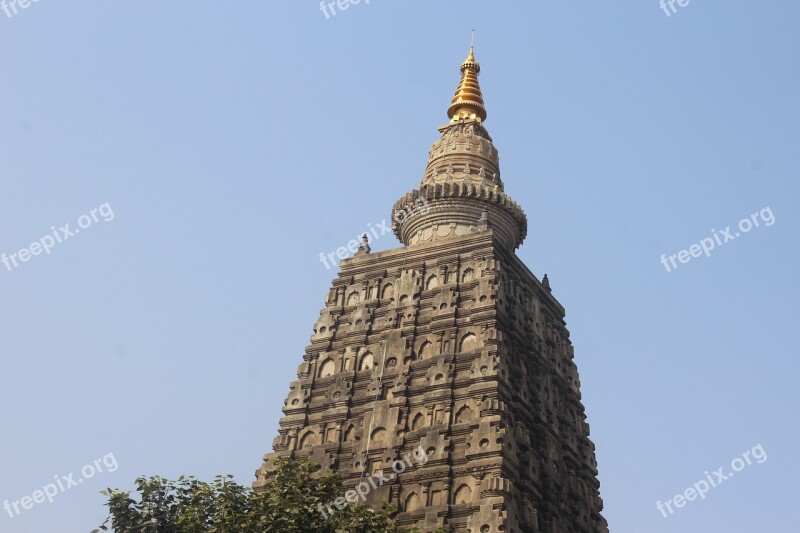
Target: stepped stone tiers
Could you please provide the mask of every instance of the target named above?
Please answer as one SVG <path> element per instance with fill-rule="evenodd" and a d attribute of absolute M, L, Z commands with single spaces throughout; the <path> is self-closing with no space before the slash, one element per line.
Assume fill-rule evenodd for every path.
<path fill-rule="evenodd" d="M 289 393 L 273 448 L 256 474 L 255 489 L 262 487 L 276 457 L 302 457 L 340 473 L 349 487 L 383 471 L 366 496 L 367 503 L 379 507 L 384 501 L 398 505 L 398 527 L 433 532 L 438 526 L 469 533 L 607 533 L 594 453 L 579 390 L 580 384 L 562 307 L 552 295 L 546 275 L 540 282 L 514 253 L 527 234 L 527 220 L 521 208 L 506 194 L 500 177 L 498 153 L 483 123 L 487 116 L 477 78 L 480 68 L 471 51 L 461 68 L 462 79 L 448 111 L 450 123 L 440 128 L 441 138 L 433 145 L 419 189 L 403 196 L 393 207 L 393 232 L 405 246 L 373 254 L 366 245 L 352 258 L 343 260 Z M 428 461 L 407 460 L 414 449 L 426 452 Z"/>

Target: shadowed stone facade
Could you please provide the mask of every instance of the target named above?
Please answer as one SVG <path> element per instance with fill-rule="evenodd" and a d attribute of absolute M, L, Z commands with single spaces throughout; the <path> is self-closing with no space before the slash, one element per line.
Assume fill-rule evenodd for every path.
<path fill-rule="evenodd" d="M 425 464 L 414 464 L 368 495 L 368 504 L 394 503 L 399 507 L 398 527 L 432 531 L 441 526 L 460 532 L 480 533 L 493 532 L 603 533 L 609 531 L 603 516 L 594 450 L 580 397 L 579 381 L 562 307 L 552 295 L 546 277 L 540 282 L 513 252 L 527 235 L 524 211 L 506 195 L 499 173 L 499 156 L 483 124 L 486 114 L 477 80 L 480 69 L 471 52 L 462 66 L 462 80 L 447 114 L 452 119 L 430 151 L 428 165 L 419 188 L 401 198 L 393 208 L 393 230 L 405 247 L 373 254 L 366 245 L 352 258 L 343 260 L 289 393 L 272 453 L 266 455 L 253 487 L 260 488 L 276 456 L 304 457 L 340 473 L 349 487 L 378 470 L 390 472 L 396 461 L 420 446 L 429 455 Z"/>

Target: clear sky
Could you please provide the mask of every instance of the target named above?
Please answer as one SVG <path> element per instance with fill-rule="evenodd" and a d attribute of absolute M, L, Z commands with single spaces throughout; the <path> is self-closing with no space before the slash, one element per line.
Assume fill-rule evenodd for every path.
<path fill-rule="evenodd" d="M 486 125 L 499 149 L 506 191 L 527 210 L 530 234 L 518 254 L 538 277 L 548 272 L 554 293 L 565 306 L 597 457 L 606 517 L 613 533 L 797 532 L 798 350 L 791 336 L 797 330 L 800 54 L 800 3 L 787 0 L 692 1 L 667 16 L 656 0 L 536 2 L 370 0 L 326 18 L 317 1 L 65 2 L 42 0 L 0 19 L 0 253 L 16 253 L 17 267 L 0 265 L 0 406 L 0 502 L 18 500 L 88 464 L 92 477 L 13 517 L 0 509 L 0 531 L 9 533 L 86 532 L 105 518 L 101 488 L 131 488 L 138 474 L 211 476 L 228 472 L 247 485 L 276 434 L 281 407 L 334 274 L 318 259 L 389 216 L 393 201 L 418 184 L 457 82 L 473 26 L 488 117 Z M 760 445 L 766 456 L 704 494 L 662 517 L 655 502 L 665 502 L 732 461 Z M 727 242 L 721 232 L 753 214 L 760 225 Z M 691 257 L 690 246 L 718 238 L 709 256 Z M 373 242 L 373 250 L 395 248 L 399 243 L 388 234 Z"/>

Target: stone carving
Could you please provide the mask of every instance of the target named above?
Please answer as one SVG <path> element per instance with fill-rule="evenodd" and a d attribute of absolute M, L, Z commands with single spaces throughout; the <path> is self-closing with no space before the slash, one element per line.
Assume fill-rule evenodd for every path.
<path fill-rule="evenodd" d="M 483 123 L 487 113 L 476 93 L 478 66 L 472 53 L 461 69 L 465 82 L 451 106 L 451 122 L 440 129 L 440 138 L 433 144 L 420 188 L 405 195 L 394 205 L 393 214 L 424 202 L 427 209 L 415 209 L 391 227 L 404 246 L 372 255 L 365 237 L 354 257 L 342 260 L 298 370 L 298 380 L 291 383 L 272 450 L 256 473 L 255 489 L 262 487 L 276 457 L 305 457 L 341 475 L 346 486 L 355 486 L 364 476 L 390 465 L 421 445 L 429 458 L 425 465 L 409 467 L 389 483 L 370 493 L 366 503 L 377 507 L 388 500 L 398 506 L 398 528 L 432 531 L 441 526 L 457 532 L 609 533 L 602 512 L 594 449 L 579 392 L 580 383 L 563 309 L 550 290 L 549 281 L 539 282 L 514 253 L 527 234 L 527 220 L 521 208 L 503 191 L 497 151 Z M 454 168 L 464 169 L 456 181 Z"/>

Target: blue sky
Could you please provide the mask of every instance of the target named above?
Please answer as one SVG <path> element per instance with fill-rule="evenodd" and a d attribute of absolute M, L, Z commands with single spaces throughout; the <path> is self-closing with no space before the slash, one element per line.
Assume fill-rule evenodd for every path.
<path fill-rule="evenodd" d="M 317 2 L 58 2 L 42 0 L 8 17 L 0 10 L 0 253 L 13 254 L 108 204 L 114 219 L 95 219 L 79 233 L 9 270 L 0 263 L 0 400 L 4 420 L 0 442 L 0 500 L 17 500 L 111 453 L 118 464 L 14 517 L 0 510 L 0 532 L 89 531 L 105 518 L 101 488 L 129 488 L 138 474 L 211 476 L 227 472 L 248 484 L 275 436 L 281 407 L 334 274 L 318 258 L 388 218 L 394 200 L 417 185 L 456 85 L 473 26 L 489 118 L 486 124 L 500 152 L 505 190 L 527 210 L 530 235 L 517 253 L 539 277 L 548 272 L 555 296 L 565 305 L 598 462 L 605 514 L 614 533 L 794 531 L 797 422 L 797 350 L 789 334 L 797 327 L 798 255 L 800 5 L 784 0 L 691 2 L 667 17 L 655 0 L 612 2 L 438 2 L 371 0 L 326 19 Z M 664 519 L 655 507 L 760 444 L 768 456 Z M 668 271 L 658 262 L 767 207 L 775 220 Z M 373 242 L 374 251 L 399 246 L 393 235 Z"/>

